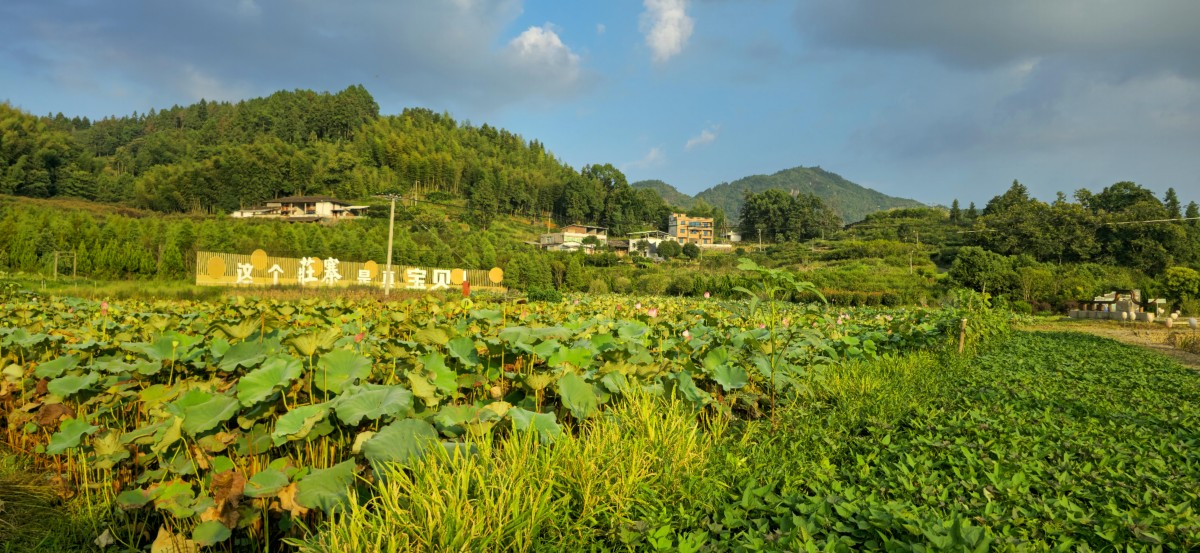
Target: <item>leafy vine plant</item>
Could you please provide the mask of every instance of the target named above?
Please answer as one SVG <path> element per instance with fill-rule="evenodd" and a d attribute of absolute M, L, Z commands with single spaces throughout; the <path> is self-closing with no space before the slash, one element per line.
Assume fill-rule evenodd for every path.
<path fill-rule="evenodd" d="M 778 301 L 785 300 L 794 293 L 797 297 L 816 296 L 822 304 L 827 303 L 825 298 L 813 283 L 799 280 L 793 272 L 783 269 L 774 269 L 762 267 L 749 258 L 739 258 L 737 269 L 755 274 L 759 277 L 752 289 L 738 285 L 734 290 L 747 296 L 749 301 L 744 319 L 752 323 L 761 314 L 766 316 L 766 320 L 762 324 L 768 331 L 769 341 L 763 352 L 768 358 L 770 369 L 770 394 L 772 426 L 777 425 L 776 392 L 776 376 L 780 362 L 786 349 L 778 343 L 780 320 L 778 309 Z"/>

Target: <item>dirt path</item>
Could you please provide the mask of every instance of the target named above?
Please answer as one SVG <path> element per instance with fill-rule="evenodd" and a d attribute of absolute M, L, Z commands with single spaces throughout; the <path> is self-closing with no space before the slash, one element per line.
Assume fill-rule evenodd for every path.
<path fill-rule="evenodd" d="M 1113 321 L 1094 321 L 1064 320 L 1060 322 L 1049 322 L 1025 327 L 1021 330 L 1044 331 L 1071 331 L 1084 332 L 1156 351 L 1174 359 L 1179 363 L 1200 371 L 1200 355 L 1175 348 L 1166 342 L 1169 331 L 1163 325 L 1133 324 L 1123 324 Z M 1190 330 L 1174 328 L 1170 332 L 1190 332 Z"/>

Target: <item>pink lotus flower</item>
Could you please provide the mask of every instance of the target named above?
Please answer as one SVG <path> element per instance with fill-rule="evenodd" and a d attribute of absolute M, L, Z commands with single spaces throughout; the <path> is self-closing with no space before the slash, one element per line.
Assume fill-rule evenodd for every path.
<path fill-rule="evenodd" d="M 101 315 L 103 316 L 107 316 L 108 308 L 108 302 L 106 301 L 102 301 L 101 306 Z"/>
<path fill-rule="evenodd" d="M 363 340 L 365 336 L 365 332 L 359 332 L 359 333 L 355 335 L 354 339 L 355 343 L 359 343 Z"/>
<path fill-rule="evenodd" d="M 790 319 L 786 318 L 782 320 L 782 325 L 785 327 L 789 327 L 790 325 Z"/>
<path fill-rule="evenodd" d="M 765 323 L 760 323 L 758 327 L 760 329 L 765 329 L 766 326 Z"/>
<path fill-rule="evenodd" d="M 704 294 L 704 298 L 706 299 L 710 298 L 710 292 L 706 291 Z"/>
<path fill-rule="evenodd" d="M 640 302 L 639 302 L 635 304 L 635 308 L 637 309 L 641 309 L 641 307 L 642 307 Z"/>
<path fill-rule="evenodd" d="M 657 308 L 650 308 L 647 313 L 649 317 L 657 317 L 658 313 L 658 312 Z"/>
<path fill-rule="evenodd" d="M 682 332 L 682 336 L 686 339 L 691 337 L 691 336 L 690 332 L 686 329 Z"/>

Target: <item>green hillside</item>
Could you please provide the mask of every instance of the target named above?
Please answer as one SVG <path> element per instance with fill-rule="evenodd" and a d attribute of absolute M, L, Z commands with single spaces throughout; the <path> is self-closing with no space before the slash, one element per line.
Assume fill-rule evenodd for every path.
<path fill-rule="evenodd" d="M 671 185 L 663 181 L 655 179 L 656 180 L 645 180 L 632 183 L 631 186 L 636 189 L 647 189 L 654 190 L 669 205 L 684 209 L 689 209 L 694 205 L 695 199 L 691 196 L 681 192 Z"/>
<path fill-rule="evenodd" d="M 357 202 L 383 192 L 396 192 L 433 201 L 466 202 L 462 219 L 485 229 L 497 214 L 603 225 L 619 232 L 663 225 L 670 211 L 653 192 L 632 190 L 621 173 L 610 164 L 590 164 L 577 170 L 561 162 L 538 141 L 486 124 L 476 126 L 427 109 L 410 108 L 393 115 L 381 114 L 373 97 L 359 85 L 335 93 L 295 90 L 235 102 L 205 102 L 93 121 L 61 114 L 37 117 L 0 101 L 0 194 L 39 198 L 74 197 L 166 213 L 225 213 L 283 196 L 319 194 Z"/>
<path fill-rule="evenodd" d="M 900 207 L 923 207 L 921 203 L 914 200 L 893 197 L 859 185 L 818 167 L 798 167 L 780 171 L 771 175 L 754 175 L 728 183 L 723 183 L 701 192 L 696 197 L 724 210 L 730 219 L 738 219 L 745 191 L 760 193 L 773 188 L 816 195 L 841 216 L 844 222 L 850 223 L 862 220 L 870 213 Z"/>

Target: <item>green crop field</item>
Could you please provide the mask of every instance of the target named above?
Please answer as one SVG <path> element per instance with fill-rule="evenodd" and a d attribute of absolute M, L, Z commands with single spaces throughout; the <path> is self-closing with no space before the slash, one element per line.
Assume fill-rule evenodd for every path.
<path fill-rule="evenodd" d="M 1036 550 L 1121 547 L 1185 550 L 1200 546 L 1197 513 L 1197 377 L 1188 370 L 1140 350 L 1077 334 L 1010 334 L 1007 314 L 990 310 L 975 296 L 941 308 L 840 309 L 772 301 L 779 290 L 805 288 L 786 273 L 749 266 L 760 285 L 745 291 L 749 301 L 580 295 L 553 304 L 433 296 L 384 303 L 375 299 L 102 301 L 43 295 L 10 287 L 0 295 L 0 436 L 7 451 L 0 472 L 0 551 L 107 549 L 128 550 L 482 551 L 639 550 L 685 551 L 824 550 Z"/>

